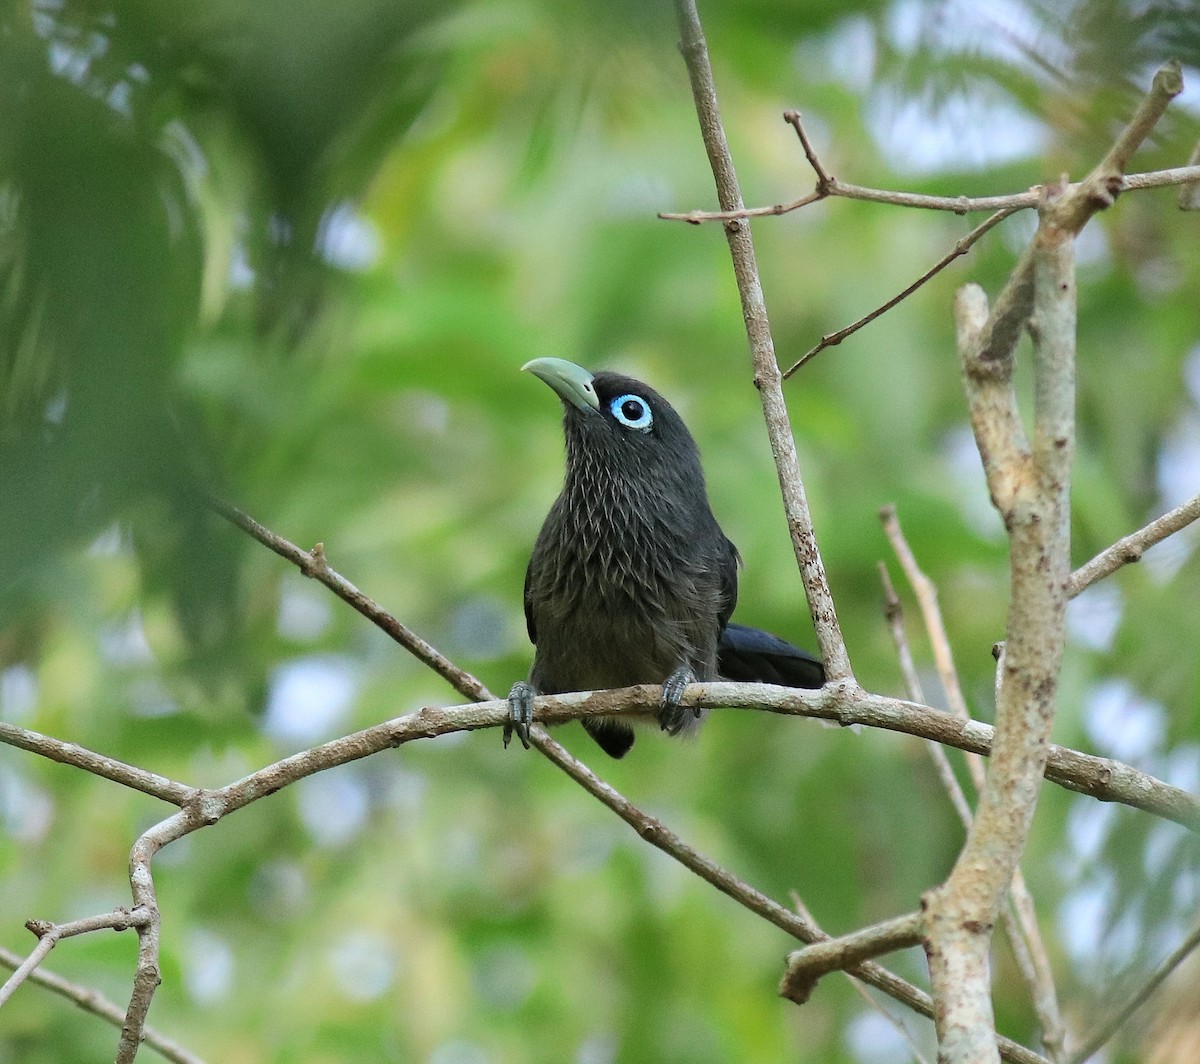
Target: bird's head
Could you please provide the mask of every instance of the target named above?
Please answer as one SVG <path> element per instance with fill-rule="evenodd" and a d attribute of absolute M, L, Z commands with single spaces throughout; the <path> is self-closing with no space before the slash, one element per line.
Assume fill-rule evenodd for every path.
<path fill-rule="evenodd" d="M 551 357 L 534 359 L 522 367 L 550 386 L 563 401 L 568 477 L 587 469 L 635 476 L 648 485 L 665 481 L 681 483 L 704 490 L 697 448 L 684 422 L 670 404 L 651 387 L 633 378 L 604 370 L 595 374 L 569 361 Z"/>

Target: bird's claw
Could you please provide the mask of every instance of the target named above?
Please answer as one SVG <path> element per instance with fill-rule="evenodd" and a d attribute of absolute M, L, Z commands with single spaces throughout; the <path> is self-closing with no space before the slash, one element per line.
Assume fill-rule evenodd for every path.
<path fill-rule="evenodd" d="M 684 665 L 676 669 L 663 684 L 660 709 L 658 715 L 661 730 L 673 736 L 679 733 L 690 720 L 700 717 L 700 709 L 690 709 L 680 704 L 686 687 L 697 680 L 692 667 Z"/>
<path fill-rule="evenodd" d="M 535 689 L 527 682 L 519 681 L 511 688 L 508 700 L 509 714 L 503 729 L 503 744 L 506 749 L 514 732 L 526 750 L 530 748 L 529 735 L 533 717 L 533 701 L 536 695 Z"/>

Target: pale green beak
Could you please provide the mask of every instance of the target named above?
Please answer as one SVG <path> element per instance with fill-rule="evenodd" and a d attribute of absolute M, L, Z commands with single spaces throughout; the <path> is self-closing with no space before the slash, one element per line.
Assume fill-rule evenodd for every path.
<path fill-rule="evenodd" d="M 599 410 L 600 404 L 593 385 L 594 375 L 587 370 L 566 360 L 553 357 L 545 357 L 532 360 L 522 366 L 522 371 L 529 371 L 552 388 L 563 401 L 586 413 L 590 410 Z"/>

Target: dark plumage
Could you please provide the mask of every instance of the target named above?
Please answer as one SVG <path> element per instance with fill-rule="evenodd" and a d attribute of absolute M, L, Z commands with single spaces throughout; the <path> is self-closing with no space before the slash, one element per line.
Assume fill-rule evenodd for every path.
<path fill-rule="evenodd" d="M 637 380 L 607 371 L 594 374 L 561 359 L 536 359 L 525 367 L 551 386 L 563 400 L 567 461 L 563 490 L 551 508 L 534 547 L 525 579 L 525 615 L 536 654 L 528 682 L 515 684 L 510 696 L 511 729 L 527 744 L 532 698 L 537 694 L 622 687 L 640 683 L 663 683 L 660 727 L 675 735 L 700 715 L 678 705 L 687 683 L 725 678 L 808 687 L 821 687 L 824 672 L 818 659 L 768 633 L 728 622 L 737 598 L 738 551 L 721 530 L 709 506 L 697 447 L 679 415 L 657 392 Z M 621 758 L 634 743 L 633 730 L 621 719 L 585 719 L 584 727 L 607 753 Z"/>

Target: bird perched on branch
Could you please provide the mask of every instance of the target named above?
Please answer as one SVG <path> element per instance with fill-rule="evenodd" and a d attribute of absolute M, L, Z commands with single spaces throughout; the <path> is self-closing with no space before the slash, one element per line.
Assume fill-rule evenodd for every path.
<path fill-rule="evenodd" d="M 564 359 L 539 357 L 522 367 L 549 385 L 563 401 L 566 448 L 565 483 L 536 540 L 525 578 L 524 605 L 529 636 L 537 649 L 528 681 L 512 686 L 504 745 L 515 732 L 527 748 L 534 696 L 661 682 L 660 727 L 673 736 L 696 722 L 701 712 L 680 705 L 686 684 L 722 678 L 815 688 L 825 681 L 820 660 L 765 631 L 729 623 L 737 598 L 738 551 L 722 532 L 710 508 L 696 444 L 679 415 L 660 394 L 637 380 L 611 372 L 592 373 Z M 584 719 L 585 729 L 608 754 L 620 759 L 634 743 L 633 730 L 621 718 Z"/>

